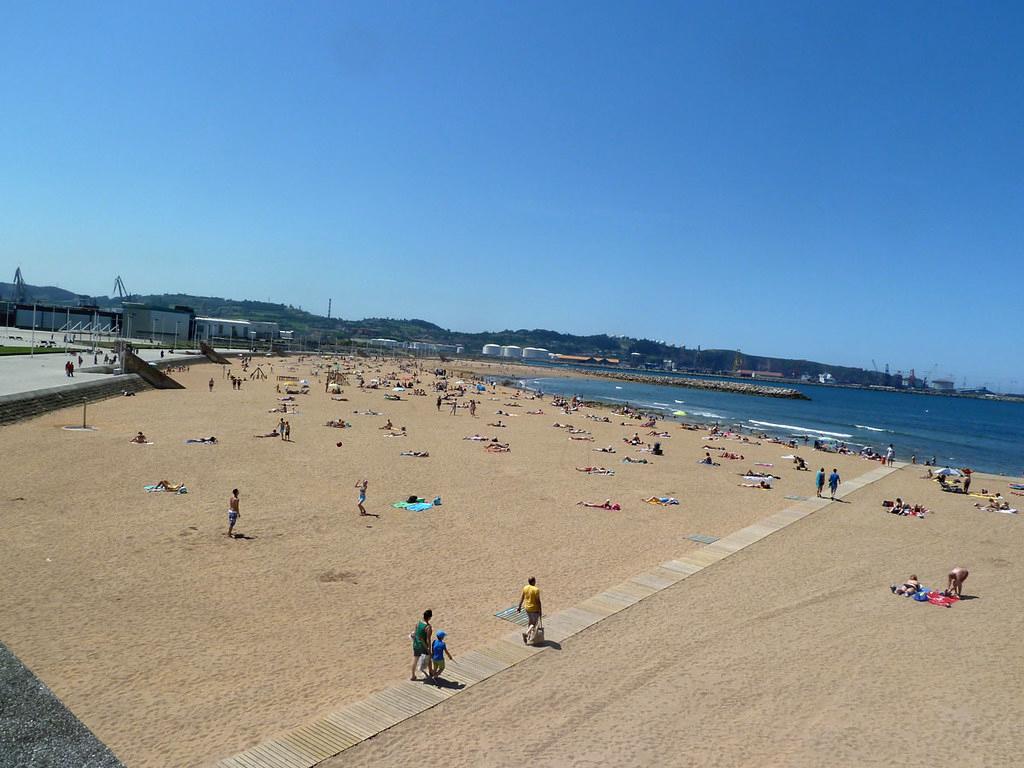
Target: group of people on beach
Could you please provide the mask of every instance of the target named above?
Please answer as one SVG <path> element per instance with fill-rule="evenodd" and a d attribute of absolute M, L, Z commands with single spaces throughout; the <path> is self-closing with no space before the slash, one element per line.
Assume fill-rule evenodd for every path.
<path fill-rule="evenodd" d="M 447 632 L 443 630 L 434 631 L 432 624 L 433 613 L 431 609 L 426 609 L 409 636 L 412 646 L 413 657 L 410 677 L 410 681 L 418 681 L 417 673 L 422 674 L 424 681 L 437 683 L 441 682 L 446 665 L 446 660 L 455 660 L 447 646 Z M 543 641 L 541 595 L 535 576 L 530 576 L 521 591 L 519 602 L 516 609 L 517 615 L 525 610 L 527 617 L 527 630 L 522 633 L 523 644 L 539 644 Z"/>

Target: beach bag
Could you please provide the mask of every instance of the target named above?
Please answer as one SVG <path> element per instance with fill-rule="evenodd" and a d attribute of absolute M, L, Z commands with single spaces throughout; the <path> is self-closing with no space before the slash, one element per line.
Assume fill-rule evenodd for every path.
<path fill-rule="evenodd" d="M 543 620 L 539 619 L 537 624 L 534 628 L 531 639 L 530 644 L 534 646 L 539 646 L 544 644 L 545 640 L 545 631 L 543 625 Z"/>

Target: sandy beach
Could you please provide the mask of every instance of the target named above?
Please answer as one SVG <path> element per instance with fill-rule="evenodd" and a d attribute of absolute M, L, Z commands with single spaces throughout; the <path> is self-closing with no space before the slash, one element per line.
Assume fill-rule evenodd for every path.
<path fill-rule="evenodd" d="M 332 401 L 310 365 L 275 361 L 270 377 L 233 392 L 220 365 L 201 365 L 175 375 L 188 389 L 145 393 L 89 406 L 94 432 L 65 432 L 81 414 L 73 409 L 4 428 L 3 504 L 2 640 L 129 766 L 206 765 L 409 675 L 408 631 L 428 606 L 458 655 L 511 629 L 492 614 L 515 603 L 526 575 L 537 575 L 548 612 L 568 607 L 660 561 L 700 548 L 687 534 L 725 535 L 788 505 L 785 495 L 813 495 L 813 472 L 794 472 L 785 446 L 721 441 L 710 444 L 745 455 L 713 467 L 698 465 L 706 435 L 661 422 L 672 437 L 657 438 L 603 409 L 567 415 L 504 389 L 479 395 L 477 417 L 436 408 L 431 373 L 420 376 L 429 396 L 386 401 L 383 390 L 344 386 L 345 401 Z M 337 758 L 336 764 L 406 764 L 429 743 L 431 757 L 454 765 L 507 764 L 529 759 L 546 765 L 645 764 L 820 764 L 825 756 L 846 764 L 937 763 L 986 754 L 996 763 L 1021 743 L 1019 707 L 1021 604 L 1006 586 L 1019 577 L 1020 519 L 973 509 L 970 499 L 942 493 L 912 466 L 587 632 L 557 653 L 546 653 Z M 972 568 L 967 591 L 980 597 L 948 609 L 914 605 L 890 595 L 887 586 L 915 571 L 934 586 L 954 563 Z M 311 394 L 297 395 L 291 441 L 254 438 L 277 424 L 275 376 L 288 372 L 312 380 Z M 877 465 L 854 456 L 821 455 L 803 446 L 796 453 L 852 478 Z M 897 495 L 927 504 L 935 514 L 921 520 L 886 515 L 879 502 Z M 782 477 L 771 491 L 741 487 L 740 473 L 760 462 Z M 241 490 L 240 540 L 225 537 L 228 495 Z M 443 505 L 419 514 L 391 507 L 411 495 L 443 498 Z M 663 458 L 637 452 L 621 440 L 635 432 L 665 448 Z M 477 433 L 511 444 L 511 453 L 493 454 L 463 437 Z M 357 515 L 355 481 L 369 479 L 368 518 Z M 160 479 L 187 484 L 185 495 L 144 492 Z M 910 739 L 893 720 L 910 712 L 925 730 Z M 398 371 L 396 364 L 359 362 L 367 378 Z M 681 505 L 661 508 L 640 501 L 650 495 L 678 497 Z M 595 441 L 573 440 L 555 421 L 591 432 Z M 619 512 L 576 506 L 608 498 L 623 505 Z M 614 476 L 587 475 L 573 468 L 593 464 L 615 470 Z M 216 446 L 185 445 L 185 438 L 217 435 Z M 382 427 L 388 418 L 408 435 L 391 437 Z M 349 430 L 322 426 L 337 417 L 353 424 Z M 622 465 L 623 456 L 649 458 L 649 465 Z M 154 445 L 127 443 L 141 429 Z M 430 451 L 429 459 L 400 456 L 401 451 Z"/>

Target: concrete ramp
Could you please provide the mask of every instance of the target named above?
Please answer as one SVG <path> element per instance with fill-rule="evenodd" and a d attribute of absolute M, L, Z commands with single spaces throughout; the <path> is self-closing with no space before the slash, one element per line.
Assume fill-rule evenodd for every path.
<path fill-rule="evenodd" d="M 155 389 L 183 389 L 183 385 L 133 353 L 122 350 L 125 373 L 136 374 Z"/>
<path fill-rule="evenodd" d="M 200 350 L 204 356 L 214 363 L 230 365 L 231 361 L 219 353 L 214 350 L 211 346 L 200 340 Z"/>

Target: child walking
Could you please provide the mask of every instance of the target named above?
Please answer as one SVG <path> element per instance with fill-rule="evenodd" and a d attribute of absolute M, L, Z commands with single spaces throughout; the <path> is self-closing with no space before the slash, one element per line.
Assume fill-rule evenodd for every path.
<path fill-rule="evenodd" d="M 449 660 L 453 660 L 452 656 L 448 650 L 445 642 L 446 634 L 445 630 L 439 630 L 436 634 L 435 639 L 432 644 L 431 663 L 431 670 L 428 677 L 436 680 L 440 678 L 446 666 L 445 659 L 446 654 Z"/>

